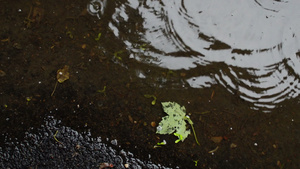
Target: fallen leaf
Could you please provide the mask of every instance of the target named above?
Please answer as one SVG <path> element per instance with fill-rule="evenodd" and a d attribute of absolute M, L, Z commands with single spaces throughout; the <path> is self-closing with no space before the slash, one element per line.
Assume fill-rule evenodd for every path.
<path fill-rule="evenodd" d="M 57 80 L 59 83 L 63 83 L 65 81 L 69 79 L 69 74 L 68 69 L 69 71 L 69 66 L 65 65 L 63 69 L 59 69 L 57 72 Z"/>
<path fill-rule="evenodd" d="M 211 137 L 211 140 L 215 143 L 220 143 L 223 139 L 223 137 L 219 136 L 217 137 Z"/>

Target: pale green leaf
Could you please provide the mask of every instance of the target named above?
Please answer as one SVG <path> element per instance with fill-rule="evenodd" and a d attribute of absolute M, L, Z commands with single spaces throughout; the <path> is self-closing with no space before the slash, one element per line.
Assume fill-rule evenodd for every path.
<path fill-rule="evenodd" d="M 186 111 L 184 106 L 180 106 L 180 105 L 174 102 L 162 102 L 162 106 L 164 110 L 168 115 L 163 117 L 162 120 L 157 128 L 157 132 L 155 133 L 162 134 L 171 134 L 175 132 L 177 137 L 179 138 L 179 141 L 184 141 L 190 133 L 190 130 L 187 130 L 186 127 L 185 117 L 186 115 Z"/>

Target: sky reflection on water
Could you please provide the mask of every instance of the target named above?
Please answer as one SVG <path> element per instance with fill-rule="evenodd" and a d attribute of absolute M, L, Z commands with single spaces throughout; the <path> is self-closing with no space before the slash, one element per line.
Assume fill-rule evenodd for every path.
<path fill-rule="evenodd" d="M 300 7 L 300 1 L 294 0 L 286 1 L 254 0 L 241 1 L 229 0 L 224 1 L 214 0 L 200 0 L 178 1 L 172 0 L 150 1 L 127 0 L 127 3 L 121 5 L 116 9 L 109 26 L 118 38 L 126 44 L 128 50 L 131 54 L 131 58 L 142 64 L 151 65 L 172 70 L 189 70 L 195 72 L 200 71 L 207 66 L 217 66 L 221 63 L 225 65 L 205 75 L 201 74 L 186 77 L 185 81 L 193 88 L 202 88 L 217 84 L 224 86 L 230 93 L 239 93 L 241 98 L 252 103 L 254 109 L 264 108 L 271 109 L 284 100 L 297 97 L 300 91 L 299 77 L 300 71 L 299 53 L 300 11 L 296 8 Z M 143 18 L 142 29 L 132 30 L 127 30 L 124 35 L 120 36 L 121 25 L 130 24 L 128 18 L 133 17 L 128 10 L 137 10 L 139 15 Z M 131 32 L 135 32 L 135 37 L 140 38 L 139 42 L 133 41 Z M 145 49 L 141 51 L 140 44 L 148 44 Z"/>

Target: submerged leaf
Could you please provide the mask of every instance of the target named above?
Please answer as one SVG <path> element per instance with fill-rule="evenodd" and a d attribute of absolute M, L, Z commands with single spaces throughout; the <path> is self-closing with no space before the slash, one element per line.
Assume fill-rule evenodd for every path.
<path fill-rule="evenodd" d="M 220 143 L 223 139 L 223 137 L 221 136 L 217 136 L 215 137 L 211 137 L 211 140 L 215 143 Z"/>
<path fill-rule="evenodd" d="M 186 113 L 185 107 L 183 105 L 182 107 L 178 104 L 174 102 L 162 102 L 162 104 L 164 111 L 169 115 L 164 117 L 163 116 L 162 120 L 157 128 L 157 132 L 155 133 L 162 134 L 171 134 L 175 132 L 175 134 L 173 134 L 179 138 L 176 142 L 183 141 L 184 141 L 190 133 L 190 130 L 187 130 L 186 127 L 185 117 Z"/>
<path fill-rule="evenodd" d="M 57 80 L 59 83 L 63 83 L 65 81 L 69 79 L 69 74 L 68 69 L 69 71 L 69 66 L 67 65 L 65 65 L 63 69 L 59 69 L 57 72 Z"/>

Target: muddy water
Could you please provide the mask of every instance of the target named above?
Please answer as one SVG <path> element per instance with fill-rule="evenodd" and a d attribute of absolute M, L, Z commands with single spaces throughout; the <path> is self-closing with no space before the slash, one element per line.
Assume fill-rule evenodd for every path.
<path fill-rule="evenodd" d="M 200 0 L 180 1 L 97 0 L 81 1 L 34 1 L 1 2 L 0 29 L 1 46 L 0 51 L 0 103 L 1 107 L 0 122 L 1 137 L 0 162 L 2 168 L 99 168 L 101 163 L 112 163 L 118 168 L 125 168 L 124 164 L 128 163 L 131 168 L 299 168 L 299 108 L 299 46 L 298 41 L 299 23 L 298 1 L 274 1 L 252 0 L 237 2 L 229 0 L 225 2 Z M 172 135 L 159 135 L 155 133 L 157 124 L 165 114 L 160 103 L 166 101 L 174 101 L 185 107 L 193 123 L 201 146 L 197 145 L 192 134 L 183 142 L 175 144 L 176 137 Z M 57 77 L 66 64 L 68 68 L 68 79 L 59 84 Z M 154 149 L 154 145 L 165 140 L 166 146 Z M 153 98 L 144 97 L 151 94 L 157 98 L 156 104 L 152 105 Z"/>

